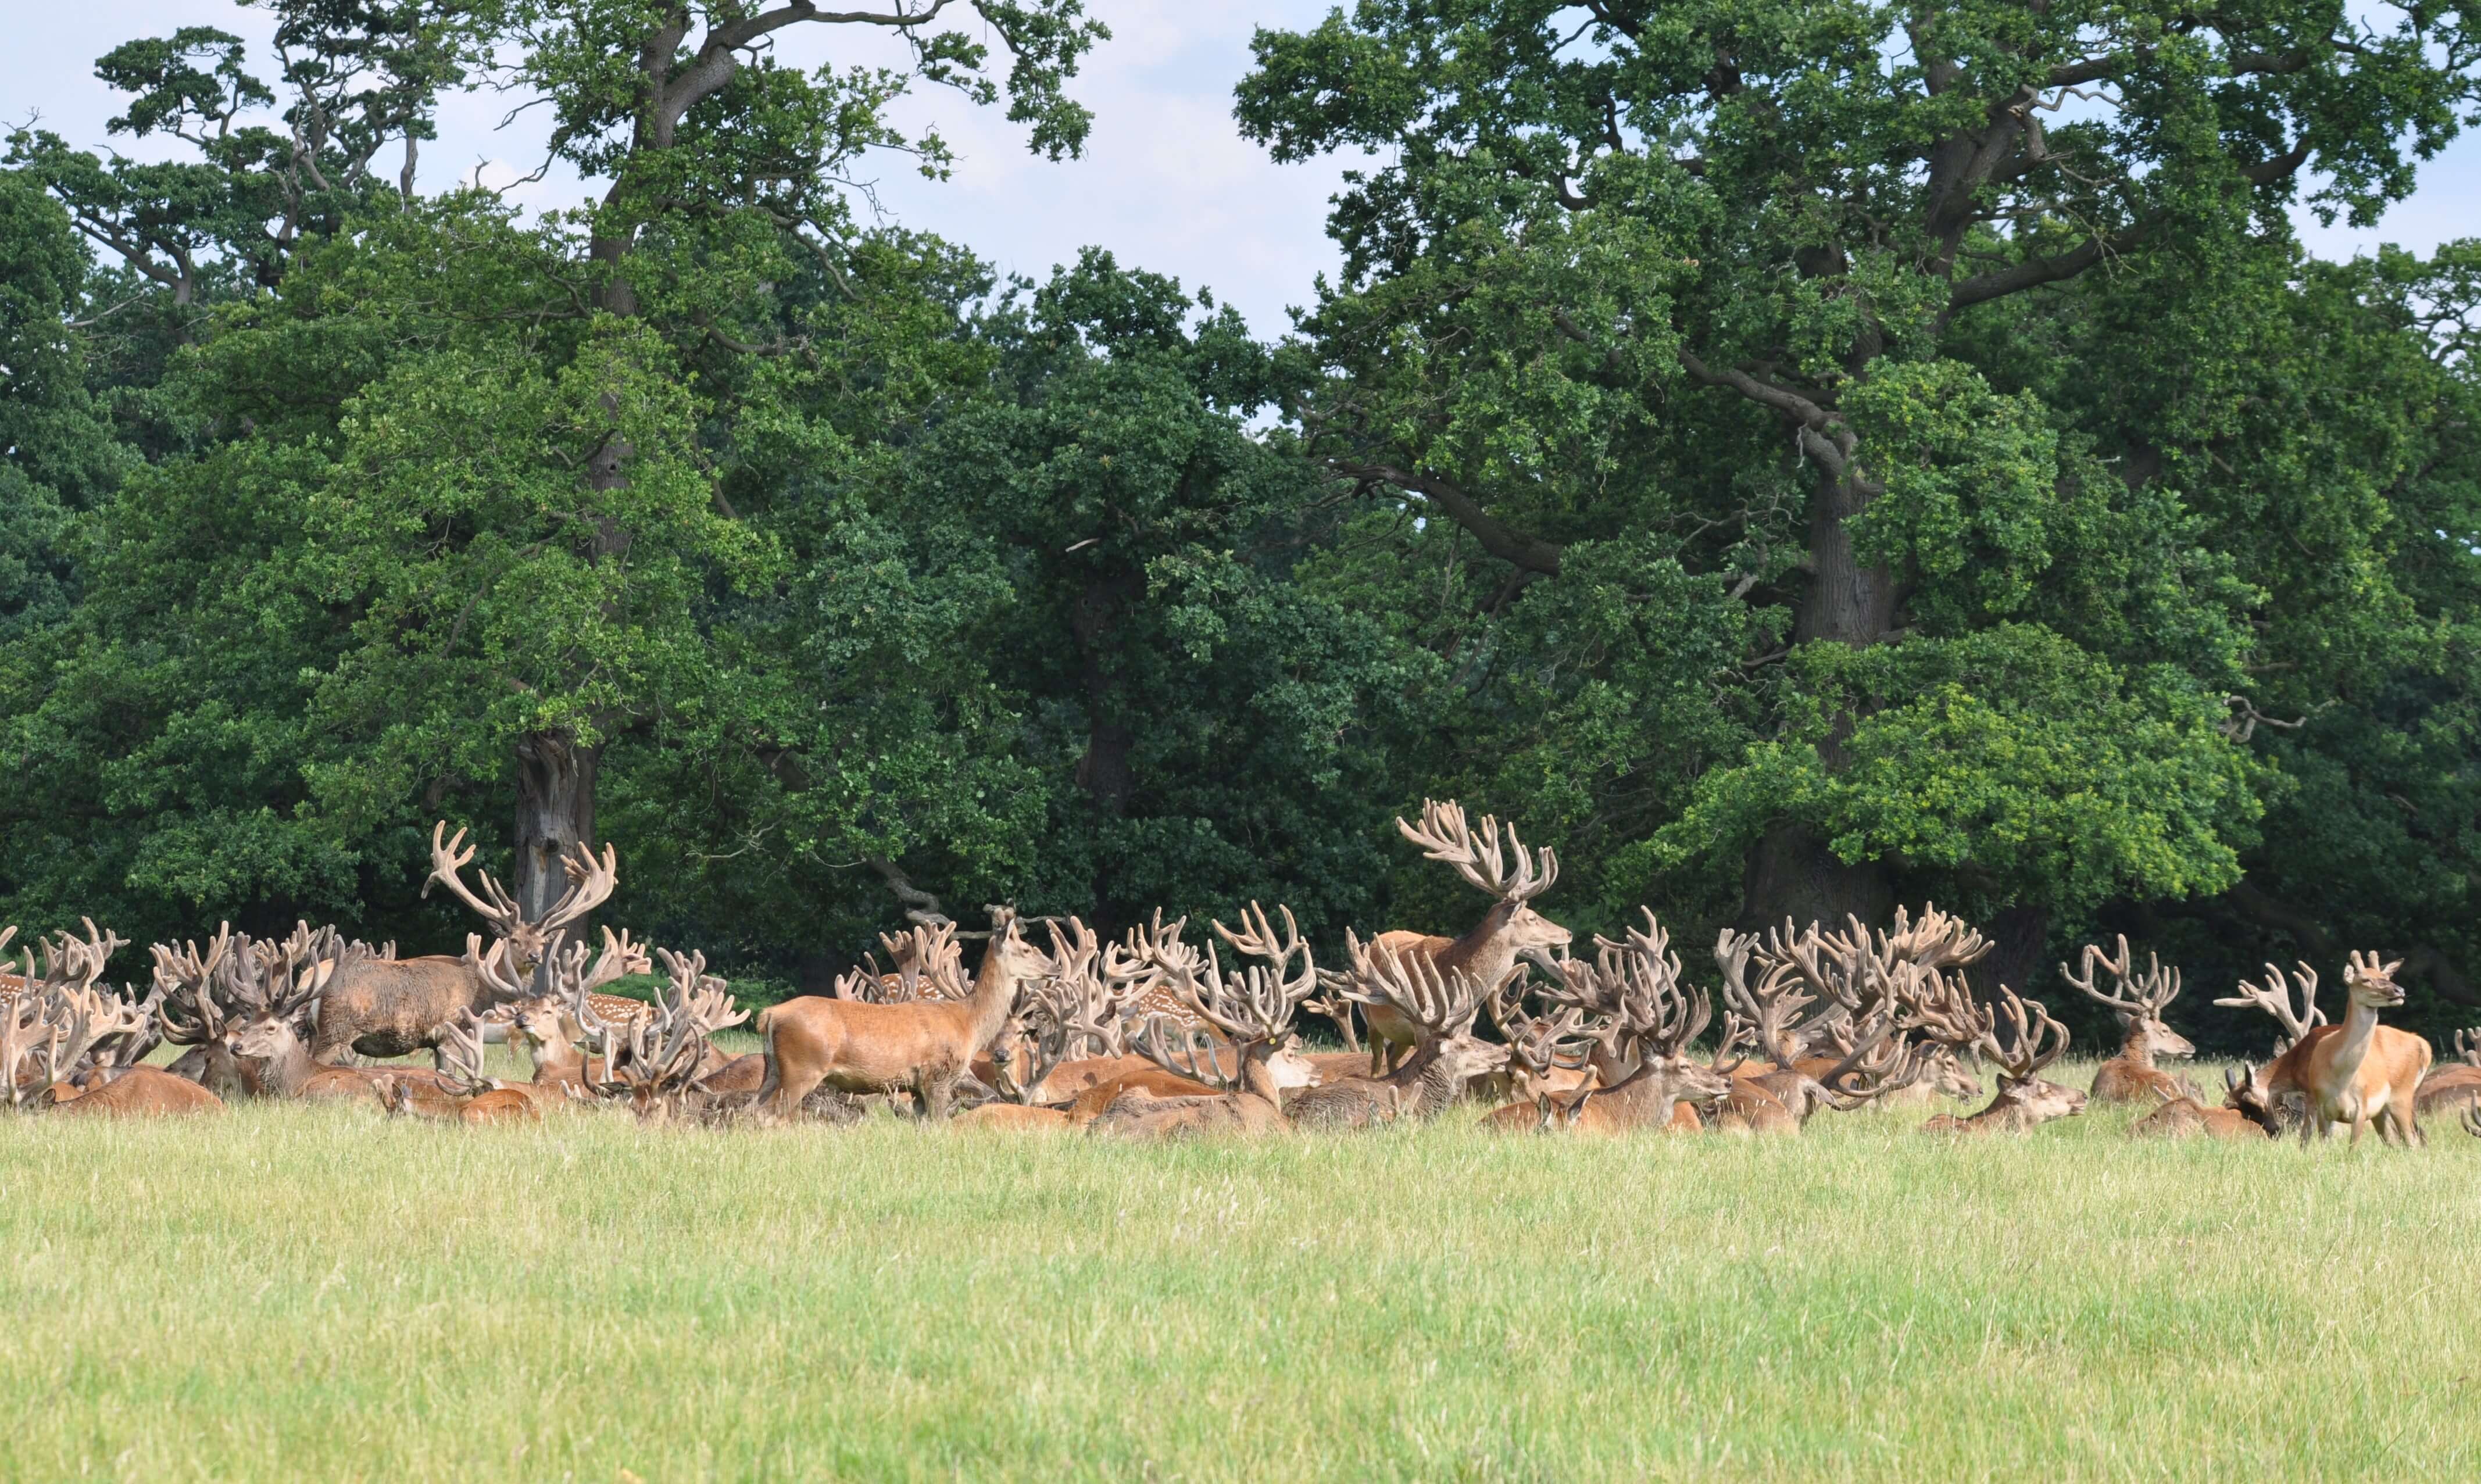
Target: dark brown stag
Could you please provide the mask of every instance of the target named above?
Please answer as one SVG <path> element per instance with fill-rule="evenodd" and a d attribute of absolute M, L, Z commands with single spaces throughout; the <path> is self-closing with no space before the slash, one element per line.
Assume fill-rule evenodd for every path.
<path fill-rule="evenodd" d="M 479 953 L 471 947 L 464 956 L 430 955 L 406 959 L 370 957 L 340 964 L 321 999 L 310 1054 L 321 1062 L 338 1061 L 348 1051 L 371 1056 L 397 1056 L 427 1049 L 436 1052 L 438 1028 L 469 1010 L 482 1011 L 500 1002 L 501 996 L 479 971 Z M 463 847 L 464 831 L 443 845 L 444 823 L 433 828 L 433 872 L 424 887 L 439 882 L 480 915 L 508 948 L 509 962 L 521 977 L 529 977 L 549 955 L 560 936 L 608 899 L 616 886 L 616 855 L 608 845 L 600 861 L 580 847 L 562 862 L 570 882 L 567 891 L 539 921 L 526 921 L 515 900 L 487 872 L 480 873 L 481 893 L 466 888 L 458 873 L 476 852 Z"/>

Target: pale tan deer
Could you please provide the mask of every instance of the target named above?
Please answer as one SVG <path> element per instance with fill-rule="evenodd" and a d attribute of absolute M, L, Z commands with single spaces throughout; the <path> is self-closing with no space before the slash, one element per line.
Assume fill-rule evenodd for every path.
<path fill-rule="evenodd" d="M 2105 954 L 2098 945 L 2085 945 L 2078 976 L 2062 963 L 2059 972 L 2070 986 L 2115 1013 L 2124 1031 L 2120 1054 L 2098 1066 L 2092 1086 L 2091 1098 L 2102 1103 L 2170 1101 L 2196 1096 L 2194 1088 L 2155 1067 L 2156 1056 L 2188 1057 L 2196 1053 L 2193 1044 L 2170 1028 L 2163 1017 L 2167 1006 L 2181 992 L 2181 976 L 2176 969 L 2166 970 L 2152 952 L 2144 975 L 2135 975 L 2130 945 L 2124 934 L 2117 938 L 2117 956 Z M 2097 970 L 2107 972 L 2114 982 L 2108 992 L 2097 987 Z"/>
<path fill-rule="evenodd" d="M 1899 907 L 1891 932 L 1870 928 L 1849 916 L 1844 929 L 1829 933 L 1815 924 L 1795 931 L 1789 921 L 1763 935 L 1721 932 L 1714 950 L 1729 1001 L 1755 1029 L 1761 1057 L 1742 1066 L 1737 1077 L 1747 1082 L 1788 1069 L 1817 1079 L 1852 1051 L 1855 1026 L 1877 1005 L 1899 1005 L 1924 984 L 1946 984 L 1991 950 L 1989 942 L 1960 919 L 1928 903 L 1918 920 Z M 1877 1101 L 1888 1106 L 1927 1104 L 1942 1096 L 1967 1102 L 1980 1098 L 1981 1083 L 1955 1050 L 1936 1042 L 1921 1043 L 1920 1078 L 1882 1086 Z M 1746 980 L 1752 959 L 1761 973 L 1755 986 Z"/>
<path fill-rule="evenodd" d="M 2024 1001 L 2010 986 L 1999 985 L 1996 1007 L 1976 1004 L 1960 975 L 1939 976 L 1941 993 L 1917 1000 L 1912 1012 L 1927 1035 L 1959 1051 L 1974 1046 L 1999 1069 L 1997 1091 L 1988 1106 L 1962 1118 L 1942 1114 L 1923 1123 L 1921 1132 L 1947 1133 L 2023 1133 L 2056 1119 L 2082 1113 L 2088 1094 L 2043 1079 L 2038 1073 L 2066 1053 L 2071 1034 L 2040 1002 Z M 2011 1032 L 2002 1043 L 1997 1028 L 2003 1021 Z"/>
<path fill-rule="evenodd" d="M 320 1002 L 311 1051 L 319 1062 L 338 1062 L 348 1051 L 384 1058 L 435 1048 L 435 1030 L 466 1010 L 485 1010 L 498 1001 L 481 975 L 475 951 L 462 956 L 428 955 L 405 959 L 356 956 L 339 966 Z M 561 861 L 569 888 L 540 922 L 528 922 L 514 899 L 486 872 L 480 873 L 480 893 L 465 886 L 458 872 L 473 860 L 477 847 L 463 847 L 464 830 L 443 844 L 444 822 L 434 826 L 431 873 L 423 890 L 438 883 L 483 918 L 491 930 L 508 944 L 508 960 L 520 977 L 531 977 L 567 929 L 608 900 L 616 886 L 616 853 L 607 845 L 599 860 L 580 846 Z"/>
<path fill-rule="evenodd" d="M 2347 1129 L 2354 1145 L 2373 1121 L 2378 1125 L 2382 1141 L 2416 1148 L 2426 1140 L 2416 1122 L 2417 1089 L 2434 1054 L 2426 1038 L 2378 1024 L 2377 1011 L 2402 1004 L 2405 994 L 2391 976 L 2401 960 L 2381 964 L 2376 954 L 2350 954 L 2345 979 L 2349 1008 L 2343 1025 L 2310 1028 L 2290 1049 L 2261 1070 L 2252 1066 L 2225 1102 L 2274 1133 L 2285 1094 L 2297 1090 L 2306 1104 L 2302 1139 L 2330 1137 Z"/>
<path fill-rule="evenodd" d="M 805 996 L 761 1011 L 756 1025 L 766 1046 L 767 1070 L 757 1102 L 770 1117 L 788 1118 L 822 1082 L 847 1093 L 910 1093 L 921 1117 L 944 1121 L 954 1083 L 999 1033 L 1011 1011 L 1020 984 L 1050 972 L 1048 957 L 1025 942 L 1012 914 L 991 937 L 971 993 L 965 998 L 882 1005 L 856 999 Z"/>
<path fill-rule="evenodd" d="M 1225 976 L 1212 943 L 1201 952 L 1162 963 L 1189 1014 L 1214 1028 L 1217 1037 L 1164 1017 L 1152 1018 L 1133 1040 L 1134 1048 L 1166 1071 L 1215 1089 L 1215 1096 L 1162 1099 L 1126 1091 L 1087 1125 L 1088 1132 L 1144 1138 L 1181 1138 L 1211 1134 L 1262 1134 L 1289 1128 L 1272 1061 L 1289 1037 L 1293 1014 L 1319 983 L 1315 963 L 1288 909 L 1281 909 L 1285 930 L 1280 940 L 1253 902 L 1254 923 L 1244 919 L 1244 933 L 1235 936 L 1216 924 L 1218 934 L 1268 960 Z"/>
<path fill-rule="evenodd" d="M 1398 831 L 1429 859 L 1449 865 L 1464 881 L 1494 899 L 1476 925 L 1455 938 L 1405 930 L 1383 931 L 1372 944 L 1397 957 L 1415 953 L 1432 960 L 1444 975 L 1462 973 L 1480 985 L 1495 986 L 1503 980 L 1520 955 L 1539 959 L 1550 972 L 1547 954 L 1573 942 L 1571 930 L 1536 913 L 1529 902 L 1555 883 L 1558 868 L 1555 854 L 1549 846 L 1528 854 L 1511 824 L 1503 831 L 1495 817 L 1483 816 L 1477 835 L 1458 803 L 1424 800 L 1421 825 L 1397 819 Z M 1372 1076 L 1384 1074 L 1419 1044 L 1419 1029 L 1391 1006 L 1363 1005 L 1363 1016 L 1370 1037 Z"/>
<path fill-rule="evenodd" d="M 1442 970 L 1434 959 L 1416 953 L 1397 955 L 1376 945 L 1363 946 L 1346 930 L 1350 985 L 1341 991 L 1350 1002 L 1368 1008 L 1385 1006 L 1417 1029 L 1420 1038 L 1415 1052 L 1393 1072 L 1374 1078 L 1345 1079 L 1304 1089 L 1286 1102 L 1285 1110 L 1296 1128 L 1364 1128 L 1403 1118 L 1427 1120 L 1460 1100 L 1470 1080 L 1505 1070 L 1510 1049 L 1476 1038 L 1471 1029 L 1485 998 L 1485 988 L 1461 970 Z"/>

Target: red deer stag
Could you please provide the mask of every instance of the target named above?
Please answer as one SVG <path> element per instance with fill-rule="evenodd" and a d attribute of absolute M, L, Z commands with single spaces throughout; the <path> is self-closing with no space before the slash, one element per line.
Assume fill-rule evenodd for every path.
<path fill-rule="evenodd" d="M 1012 913 L 996 925 L 970 995 L 884 1005 L 844 996 L 797 998 L 760 1012 L 757 1023 L 768 1060 L 757 1105 L 768 1117 L 788 1118 L 822 1082 L 845 1093 L 910 1093 L 920 1117 L 945 1119 L 954 1083 L 996 1036 L 1010 1013 L 1021 983 L 1050 972 L 1047 956 L 1025 942 Z"/>
<path fill-rule="evenodd" d="M 703 952 L 681 954 L 660 950 L 656 953 L 670 981 L 662 999 L 643 1015 L 634 1016 L 623 1025 L 601 1020 L 582 992 L 572 1002 L 614 1079 L 597 1089 L 606 1096 L 626 1097 L 640 1119 L 654 1121 L 715 1111 L 721 1106 L 719 1096 L 698 1084 L 701 1073 L 716 1062 L 709 1039 L 715 1031 L 746 1022 L 749 1012 L 736 1008 L 725 980 L 707 975 Z"/>
<path fill-rule="evenodd" d="M 320 1001 L 311 1054 L 320 1062 L 335 1062 L 348 1052 L 387 1058 L 436 1047 L 436 1029 L 467 1010 L 483 1011 L 498 1002 L 496 993 L 481 975 L 476 954 L 428 955 L 407 959 L 361 958 L 340 965 Z M 481 894 L 465 886 L 458 873 L 474 858 L 475 847 L 463 847 L 464 830 L 443 844 L 444 822 L 434 827 L 431 872 L 423 890 L 439 883 L 484 919 L 491 930 L 509 944 L 509 960 L 520 977 L 530 977 L 552 951 L 561 934 L 608 899 L 616 886 L 616 855 L 608 844 L 599 861 L 580 846 L 561 861 L 570 886 L 540 922 L 526 922 L 516 902 L 487 872 L 480 873 Z"/>
<path fill-rule="evenodd" d="M 1538 914 L 1528 903 L 1555 883 L 1558 868 L 1555 854 L 1549 846 L 1528 854 L 1511 824 L 1503 831 L 1495 817 L 1483 816 L 1477 837 L 1459 803 L 1424 800 L 1420 827 L 1398 818 L 1397 830 L 1429 859 L 1450 865 L 1463 880 L 1494 900 L 1476 925 L 1455 939 L 1400 929 L 1378 934 L 1372 945 L 1394 955 L 1419 954 L 1433 961 L 1443 975 L 1464 974 L 1475 983 L 1494 987 L 1505 978 L 1520 955 L 1535 959 L 1553 974 L 1548 954 L 1572 943 L 1571 930 Z M 1419 1028 L 1390 1005 L 1363 1005 L 1370 1040 L 1372 1076 L 1384 1074 L 1419 1044 Z M 1330 992 L 1342 980 L 1330 976 Z"/>
<path fill-rule="evenodd" d="M 2391 976 L 2401 961 L 2381 964 L 2376 955 L 2352 952 L 2344 979 L 2349 1006 L 2343 1025 L 2310 1028 L 2286 1052 L 2263 1068 L 2248 1067 L 2226 1100 L 2226 1106 L 2245 1113 L 2271 1133 L 2279 1131 L 2279 1110 L 2287 1093 L 2298 1092 L 2306 1106 L 2303 1139 L 2330 1137 L 2347 1128 L 2354 1145 L 2374 1121 L 2384 1141 L 2416 1148 L 2426 1142 L 2416 1117 L 2418 1086 L 2434 1054 L 2426 1038 L 2378 1024 L 2377 1011 L 2402 1004 L 2405 993 Z"/>
<path fill-rule="evenodd" d="M 2197 1096 L 2193 1088 L 2155 1066 L 2155 1056 L 2187 1057 L 2194 1055 L 2195 1046 L 2168 1027 L 2162 1015 L 2181 991 L 2181 976 L 2176 969 L 2165 970 L 2152 952 L 2144 976 L 2134 974 L 2130 945 L 2124 934 L 2117 937 L 2117 956 L 2106 955 L 2097 944 L 2084 946 L 2080 976 L 2060 964 L 2061 976 L 2080 993 L 2114 1012 L 2124 1030 L 2120 1054 L 2099 1065 L 2092 1085 L 2092 1098 L 2101 1103 L 2166 1102 Z M 2114 982 L 2108 992 L 2097 987 L 2097 969 L 2108 972 Z"/>
<path fill-rule="evenodd" d="M 1246 965 L 1226 977 L 1214 947 L 1161 962 L 1188 1014 L 1219 1032 L 1219 1037 L 1167 1016 L 1152 1017 L 1133 1041 L 1135 1048 L 1165 1071 L 1214 1089 L 1214 1095 L 1158 1098 L 1134 1090 L 1124 1093 L 1087 1125 L 1088 1131 L 1147 1138 L 1178 1138 L 1219 1133 L 1259 1134 L 1286 1129 L 1281 1090 L 1272 1062 L 1290 1036 L 1293 1014 L 1319 983 L 1312 956 L 1288 909 L 1281 907 L 1286 932 L 1278 942 L 1260 912 L 1238 936 L 1216 924 L 1217 933 L 1268 962 Z"/>
<path fill-rule="evenodd" d="M 1397 955 L 1373 944 L 1366 948 L 1346 930 L 1350 985 L 1341 991 L 1349 1003 L 1389 1009 L 1419 1032 L 1417 1050 L 1394 1071 L 1381 1077 L 1346 1079 L 1299 1091 L 1285 1106 L 1295 1128 L 1363 1128 L 1402 1118 L 1428 1120 L 1457 1102 L 1472 1080 L 1504 1071 L 1509 1062 L 1509 1048 L 1475 1037 L 1471 1029 L 1485 998 L 1485 988 L 1461 970 L 1442 970 L 1435 959 L 1417 953 Z"/>
<path fill-rule="evenodd" d="M 1600 1080 L 1606 1067 L 1619 1073 L 1609 1083 L 1580 1092 L 1587 1106 L 1566 1121 L 1580 1133 L 1686 1127 L 1675 1121 L 1677 1104 L 1705 1107 L 1718 1103 L 1729 1093 L 1738 1063 L 1710 1064 L 1691 1060 L 1687 1049 L 1712 1020 L 1711 1001 L 1704 988 L 1683 988 L 1679 957 L 1669 952 L 1666 934 L 1648 913 L 1645 928 L 1630 930 L 1624 943 L 1598 938 L 1596 959 L 1590 964 L 1565 958 L 1554 960 L 1560 981 L 1543 988 L 1544 999 L 1564 1009 L 1579 1011 L 1599 1043 L 1589 1054 Z M 1494 1127 L 1505 1127 L 1523 1116 L 1504 1109 L 1488 1116 Z"/>
<path fill-rule="evenodd" d="M 1996 1009 L 1975 1003 L 1961 975 L 1939 976 L 1937 998 L 1923 997 L 1911 1009 L 1925 1035 L 1959 1052 L 1974 1047 L 1999 1069 L 1997 1092 L 1988 1106 L 1962 1118 L 1942 1114 L 1923 1123 L 1921 1132 L 1962 1133 L 2021 1133 L 2059 1118 L 2081 1114 L 2088 1101 L 2085 1093 L 2041 1078 L 2038 1073 L 2064 1054 L 2070 1043 L 2069 1031 L 2040 1002 L 2024 1001 L 2010 986 L 1999 985 Z M 1997 1030 L 2002 1019 L 2011 1032 L 2003 1045 Z"/>
<path fill-rule="evenodd" d="M 2415 1097 L 2417 1114 L 2444 1113 L 2481 1102 L 2481 1027 L 2454 1033 L 2459 1061 L 2436 1067 L 2422 1081 Z"/>

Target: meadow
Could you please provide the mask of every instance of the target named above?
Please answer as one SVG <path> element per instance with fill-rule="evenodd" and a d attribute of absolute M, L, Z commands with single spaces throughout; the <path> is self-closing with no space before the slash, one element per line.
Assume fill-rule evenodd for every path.
<path fill-rule="evenodd" d="M 0 1385 L 10 1420 L 0 1478 L 581 1479 L 1854 1478 L 2475 1477 L 2481 1457 L 2481 1142 L 2438 1120 L 2426 1150 L 2128 1141 L 2126 1114 L 2105 1109 L 2016 1138 L 1952 1141 L 1916 1134 L 1920 1111 L 1821 1115 L 1799 1139 L 1487 1137 L 1463 1118 L 1366 1135 L 1163 1146 L 918 1127 L 880 1115 L 853 1128 L 649 1129 L 609 1110 L 502 1130 L 431 1126 L 333 1107 L 260 1103 L 196 1121 L 0 1120 Z"/>

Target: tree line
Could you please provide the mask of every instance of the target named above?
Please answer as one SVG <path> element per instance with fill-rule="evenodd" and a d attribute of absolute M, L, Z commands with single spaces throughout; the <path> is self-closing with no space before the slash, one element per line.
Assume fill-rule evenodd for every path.
<path fill-rule="evenodd" d="M 1077 911 L 1103 927 L 1280 898 L 1308 930 L 1449 924 L 1458 908 L 1388 825 L 1426 794 L 1499 812 L 1560 851 L 1561 920 L 1606 930 L 1648 902 L 1684 934 L 1937 902 L 1988 927 L 1992 977 L 2026 986 L 2082 936 L 2126 929 L 2209 980 L 2368 946 L 2405 956 L 2416 1026 L 2468 1020 L 2474 985 L 2481 465 L 2481 240 L 2327 262 L 2301 247 L 2297 215 L 2373 224 L 2474 114 L 2481 43 L 2452 8 L 1897 5 L 1871 0 L 1366 0 L 1303 32 L 1261 31 L 1236 117 L 1278 159 L 1354 159 L 1327 223 L 1345 265 L 1283 336 L 1099 245 L 1035 282 L 855 207 L 855 169 L 889 152 L 941 175 L 948 146 L 895 121 L 909 92 L 1005 111 L 1035 156 L 1063 157 L 1113 126 L 1075 101 L 1076 70 L 1109 33 L 1077 0 L 890 4 L 833 13 L 785 0 L 246 0 L 274 21 L 274 66 L 214 27 L 116 44 L 96 64 L 149 161 L 13 129 L 0 196 L 0 921 L 106 920 L 142 943 L 220 920 L 276 934 L 298 918 L 430 943 L 454 925 L 418 896 L 433 820 L 470 820 L 539 911 L 572 845 L 611 839 L 631 864 L 632 918 L 761 979 L 814 984 L 904 912 Z M 485 190 L 422 187 L 439 99 L 477 87 L 543 105 L 553 157 L 592 186 L 573 209 L 527 216 Z M 894 37 L 909 67 L 795 67 L 776 40 Z"/>

